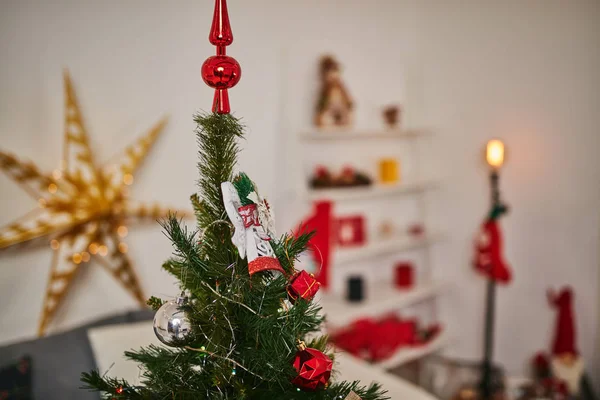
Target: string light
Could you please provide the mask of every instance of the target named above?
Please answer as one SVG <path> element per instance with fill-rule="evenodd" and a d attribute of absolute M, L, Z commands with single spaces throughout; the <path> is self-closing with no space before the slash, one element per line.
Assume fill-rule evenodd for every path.
<path fill-rule="evenodd" d="M 97 254 L 99 247 L 100 246 L 96 243 L 91 243 L 88 247 L 90 253 L 94 255 Z"/>
<path fill-rule="evenodd" d="M 48 185 L 48 192 L 52 194 L 55 194 L 57 192 L 58 188 L 56 184 L 52 183 Z"/>
<path fill-rule="evenodd" d="M 98 249 L 98 254 L 101 256 L 106 256 L 108 253 L 108 247 L 105 245 L 100 245 Z"/>
<path fill-rule="evenodd" d="M 87 262 L 90 261 L 91 257 L 90 253 L 89 253 L 85 251 L 81 253 L 81 257 L 83 262 Z"/>
<path fill-rule="evenodd" d="M 128 232 L 128 228 L 126 226 L 122 225 L 120 226 L 119 226 L 117 230 L 117 234 L 121 237 L 123 237 L 127 236 Z"/>
<path fill-rule="evenodd" d="M 119 251 L 124 254 L 127 253 L 128 249 L 128 245 L 126 243 L 122 242 L 120 242 L 118 246 Z"/>
<path fill-rule="evenodd" d="M 80 264 L 82 261 L 82 255 L 79 253 L 74 253 L 72 257 L 72 259 L 73 263 L 78 264 Z"/>
<path fill-rule="evenodd" d="M 132 184 L 134 179 L 132 174 L 131 174 L 128 173 L 123 176 L 123 183 L 127 185 L 131 185 Z"/>
<path fill-rule="evenodd" d="M 57 250 L 60 246 L 60 244 L 58 240 L 54 239 L 52 241 L 51 239 L 50 245 L 53 250 Z"/>
<path fill-rule="evenodd" d="M 86 210 L 83 209 L 79 209 L 75 211 L 74 214 L 77 219 L 84 219 L 87 217 L 88 213 Z"/>

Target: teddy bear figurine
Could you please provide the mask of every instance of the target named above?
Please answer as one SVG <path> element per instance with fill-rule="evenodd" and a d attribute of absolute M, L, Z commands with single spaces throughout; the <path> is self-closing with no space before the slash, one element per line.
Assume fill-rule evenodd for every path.
<path fill-rule="evenodd" d="M 321 83 L 315 117 L 315 125 L 323 128 L 340 127 L 352 125 L 354 104 L 341 78 L 340 65 L 334 57 L 327 55 L 322 57 L 320 64 L 320 77 Z"/>

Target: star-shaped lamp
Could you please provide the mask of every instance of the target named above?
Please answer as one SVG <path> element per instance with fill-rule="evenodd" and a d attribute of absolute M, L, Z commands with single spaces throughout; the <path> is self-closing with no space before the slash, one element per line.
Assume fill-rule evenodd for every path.
<path fill-rule="evenodd" d="M 128 232 L 127 223 L 134 219 L 157 219 L 165 216 L 169 211 L 156 205 L 148 206 L 128 199 L 128 186 L 133 183 L 135 172 L 153 145 L 165 124 L 164 119 L 155 124 L 147 133 L 125 149 L 122 162 L 116 165 L 100 166 L 96 161 L 92 151 L 69 75 L 65 70 L 64 78 L 65 100 L 65 123 L 64 154 L 60 167 L 49 174 L 42 173 L 33 163 L 21 160 L 10 154 L 0 150 L 0 168 L 38 202 L 37 207 L 11 224 L 0 228 L 0 251 L 14 245 L 46 238 L 54 252 L 38 330 L 38 335 L 43 335 L 70 287 L 81 266 L 95 260 L 103 267 L 142 305 L 146 303 L 137 275 L 127 254 L 128 246 L 123 240 Z"/>

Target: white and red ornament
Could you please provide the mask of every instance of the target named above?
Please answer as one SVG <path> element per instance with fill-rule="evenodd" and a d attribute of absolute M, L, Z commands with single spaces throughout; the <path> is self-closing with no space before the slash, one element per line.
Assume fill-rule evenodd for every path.
<path fill-rule="evenodd" d="M 255 191 L 247 195 L 247 199 L 251 200 L 256 206 L 258 213 L 259 222 L 265 230 L 267 234 L 270 238 L 275 238 L 276 236 L 274 215 L 272 211 L 271 206 L 266 199 L 263 198 Z"/>
<path fill-rule="evenodd" d="M 234 185 L 230 182 L 223 182 L 221 186 L 224 204 L 228 216 L 235 228 L 232 238 L 233 244 L 237 247 L 239 254 L 242 259 L 247 258 L 248 262 L 248 267 L 250 275 L 263 271 L 276 271 L 285 273 L 279 262 L 270 243 L 272 239 L 268 232 L 272 232 L 272 227 L 266 228 L 261 222 L 258 204 L 254 203 L 243 205 L 238 192 Z M 272 225 L 272 219 L 266 203 L 261 202 L 256 192 L 252 192 L 256 195 L 247 199 L 254 202 L 253 198 L 263 204 L 263 220 L 268 225 Z"/>

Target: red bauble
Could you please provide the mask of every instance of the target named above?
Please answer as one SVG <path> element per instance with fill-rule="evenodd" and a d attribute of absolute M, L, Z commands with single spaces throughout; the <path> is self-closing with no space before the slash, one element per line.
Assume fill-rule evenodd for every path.
<path fill-rule="evenodd" d="M 311 300 L 318 291 L 320 287 L 320 283 L 316 279 L 313 274 L 310 274 L 303 270 L 297 273 L 292 277 L 288 286 L 287 291 L 291 301 L 295 301 L 299 298 L 306 300 Z"/>
<path fill-rule="evenodd" d="M 302 389 L 310 391 L 320 390 L 325 388 L 330 378 L 333 365 L 333 361 L 325 354 L 318 350 L 310 348 L 306 348 L 299 350 L 294 359 L 293 365 L 299 375 L 293 379 L 292 383 Z"/>
<path fill-rule="evenodd" d="M 224 55 L 210 56 L 204 63 L 201 70 L 202 77 L 206 84 L 211 87 L 217 89 L 228 89 L 234 87 L 239 81 L 241 77 L 241 68 L 238 62 L 234 58 Z"/>

